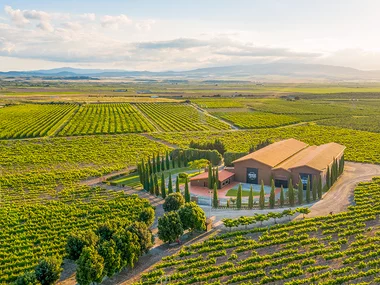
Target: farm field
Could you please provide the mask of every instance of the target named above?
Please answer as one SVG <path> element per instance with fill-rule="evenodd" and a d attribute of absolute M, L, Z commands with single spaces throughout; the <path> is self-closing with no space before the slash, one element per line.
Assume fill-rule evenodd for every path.
<path fill-rule="evenodd" d="M 154 103 L 152 104 L 137 104 L 138 108 L 148 116 L 158 127 L 164 131 L 171 131 L 169 132 L 181 131 L 214 130 L 223 130 L 230 129 L 230 126 L 222 122 L 217 119 L 207 115 L 191 106 L 186 104 L 171 104 L 167 103 L 163 104 Z"/>
<path fill-rule="evenodd" d="M 53 136 L 71 115 L 76 110 L 77 106 L 73 104 L 43 104 L 39 105 L 35 104 L 28 104 L 24 105 L 17 105 L 0 108 L 0 139 L 25 138 L 48 136 Z"/>
<path fill-rule="evenodd" d="M 334 126 L 344 128 L 354 129 L 366 131 L 379 133 L 380 131 L 380 116 L 374 115 L 365 116 L 367 115 L 361 115 L 359 116 L 347 116 L 339 118 L 333 118 L 319 121 L 318 124 L 323 125 L 330 126 Z"/>
<path fill-rule="evenodd" d="M 131 133 L 135 133 L 153 131 L 154 127 L 147 121 L 133 105 L 126 103 L 121 104 L 89 104 L 78 107 L 80 108 L 73 117 L 59 133 L 59 136 L 71 136 L 76 135 L 99 134 Z"/>
<path fill-rule="evenodd" d="M 239 229 L 229 232 L 220 234 L 201 242 L 182 247 L 178 253 L 166 257 L 152 269 L 148 272 L 143 274 L 140 281 L 133 284 L 140 285 L 155 284 L 161 280 L 170 280 L 171 285 L 194 284 L 204 283 L 209 284 L 281 284 L 289 285 L 306 284 L 332 285 L 337 284 L 378 284 L 380 280 L 379 258 L 380 254 L 380 230 L 378 220 L 380 197 L 380 179 L 376 178 L 371 182 L 360 184 L 355 190 L 355 197 L 356 206 L 351 206 L 348 212 L 314 218 L 295 221 L 284 224 L 261 227 L 259 223 L 248 229 Z"/>
<path fill-rule="evenodd" d="M 188 147 L 190 140 L 203 143 L 219 139 L 224 143 L 228 151 L 239 152 L 247 152 L 251 146 L 267 139 L 278 140 L 288 138 L 295 138 L 310 144 L 314 144 L 319 145 L 333 141 L 344 145 L 348 148 L 345 151 L 345 159 L 351 161 L 380 164 L 380 134 L 369 132 L 325 126 L 309 125 L 304 126 L 298 126 L 286 128 L 271 129 L 271 128 L 255 130 L 238 131 L 212 132 L 176 133 L 172 134 L 160 133 L 153 134 L 154 137 L 164 140 L 181 147 Z"/>
<path fill-rule="evenodd" d="M 54 198 L 38 203 L 33 199 L 29 200 L 27 194 L 19 201 L 0 202 L 0 214 L 2 218 L 0 222 L 1 231 L 0 236 L 0 282 L 14 282 L 18 275 L 33 269 L 43 256 L 55 255 L 64 256 L 67 236 L 71 233 L 95 228 L 100 223 L 116 221 L 127 224 L 135 220 L 143 209 L 151 207 L 148 200 L 143 200 L 135 196 L 127 196 L 121 192 L 109 191 L 99 188 L 91 188 L 87 186 L 79 186 L 75 185 L 58 190 Z M 27 187 L 33 189 L 31 185 Z"/>

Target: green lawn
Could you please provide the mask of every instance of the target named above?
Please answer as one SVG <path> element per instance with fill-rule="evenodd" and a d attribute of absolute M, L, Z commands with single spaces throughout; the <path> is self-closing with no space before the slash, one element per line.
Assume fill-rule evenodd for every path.
<path fill-rule="evenodd" d="M 237 195 L 238 190 L 236 189 L 231 189 L 227 191 L 226 196 L 236 197 Z M 250 191 L 244 190 L 242 192 L 242 196 L 244 197 L 248 197 Z M 253 196 L 259 196 L 261 192 L 253 190 Z"/>
<path fill-rule="evenodd" d="M 139 188 L 142 186 L 140 182 L 139 177 L 137 173 L 131 173 L 131 174 L 124 176 L 118 177 L 114 179 L 109 181 L 110 182 L 135 188 Z M 188 167 L 183 167 L 185 168 L 179 168 L 171 169 L 168 171 L 164 171 L 165 178 L 166 177 L 168 177 L 169 173 L 169 172 L 173 175 L 182 172 L 187 172 L 192 170 L 192 169 Z M 198 172 L 194 173 L 190 173 L 189 176 L 190 177 L 198 174 Z M 159 173 L 158 176 L 159 183 L 160 183 L 161 177 L 161 173 Z M 180 180 L 180 184 L 185 182 Z"/>

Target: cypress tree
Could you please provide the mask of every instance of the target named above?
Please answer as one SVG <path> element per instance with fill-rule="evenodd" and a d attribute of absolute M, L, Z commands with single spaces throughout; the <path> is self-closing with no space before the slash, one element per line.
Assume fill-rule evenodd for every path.
<path fill-rule="evenodd" d="M 191 198 L 190 200 L 190 195 L 188 182 L 188 178 L 186 176 L 185 183 L 185 191 L 184 195 L 185 201 L 186 203 L 190 202 Z"/>
<path fill-rule="evenodd" d="M 216 167 L 215 170 L 215 183 L 217 184 L 218 190 L 220 188 L 219 177 L 218 171 L 218 167 Z"/>
<path fill-rule="evenodd" d="M 168 151 L 166 151 L 166 155 L 165 159 L 166 165 L 165 164 L 166 170 L 168 170 L 170 169 L 170 164 Z"/>
<path fill-rule="evenodd" d="M 144 189 L 149 192 L 150 191 L 149 184 L 149 174 L 147 169 L 145 169 L 144 182 Z"/>
<path fill-rule="evenodd" d="M 299 175 L 298 191 L 298 204 L 301 205 L 303 204 L 303 184 L 300 176 Z"/>
<path fill-rule="evenodd" d="M 312 188 L 312 197 L 313 201 L 316 201 L 317 199 L 318 183 L 316 179 L 314 178 L 313 177 Z"/>
<path fill-rule="evenodd" d="M 187 153 L 185 152 L 183 152 L 183 155 L 184 167 L 187 167 L 188 166 L 188 162 Z"/>
<path fill-rule="evenodd" d="M 179 178 L 177 174 L 176 181 L 176 189 L 175 189 L 177 193 L 180 193 Z"/>
<path fill-rule="evenodd" d="M 166 197 L 165 181 L 164 173 L 162 173 L 161 180 L 161 195 L 164 200 Z"/>
<path fill-rule="evenodd" d="M 337 181 L 337 180 L 339 176 L 339 174 L 338 161 L 339 160 L 335 159 L 335 181 Z"/>
<path fill-rule="evenodd" d="M 275 186 L 273 178 L 271 181 L 271 190 L 269 200 L 269 206 L 272 210 L 274 208 L 275 204 Z"/>
<path fill-rule="evenodd" d="M 173 192 L 172 177 L 170 172 L 169 171 L 168 184 L 168 194 L 174 193 Z"/>
<path fill-rule="evenodd" d="M 177 159 L 177 167 L 180 168 L 181 168 L 181 156 L 180 152 L 178 152 Z"/>
<path fill-rule="evenodd" d="M 155 155 L 153 152 L 152 163 L 152 169 L 153 171 L 151 172 L 156 173 L 157 172 L 156 161 Z"/>
<path fill-rule="evenodd" d="M 236 205 L 238 209 L 241 209 L 242 205 L 242 186 L 243 185 L 239 184 L 237 194 L 237 198 Z"/>
<path fill-rule="evenodd" d="M 318 195 L 318 199 L 322 199 L 322 181 L 321 176 L 319 176 L 318 181 L 318 189 L 317 193 Z"/>
<path fill-rule="evenodd" d="M 150 174 L 149 185 L 149 191 L 153 196 L 155 193 L 155 187 L 153 174 Z"/>
<path fill-rule="evenodd" d="M 161 171 L 165 171 L 165 161 L 163 156 L 161 159 Z"/>
<path fill-rule="evenodd" d="M 265 205 L 265 198 L 264 187 L 264 183 L 262 179 L 261 184 L 260 194 L 259 201 L 259 205 L 260 209 L 264 209 Z"/>
<path fill-rule="evenodd" d="M 211 189 L 213 188 L 213 173 L 211 163 L 208 166 L 208 188 Z"/>
<path fill-rule="evenodd" d="M 217 186 L 215 182 L 213 189 L 213 206 L 214 208 L 218 208 L 219 204 L 218 206 L 218 199 Z"/>
<path fill-rule="evenodd" d="M 309 176 L 307 181 L 306 196 L 306 202 L 309 203 L 310 203 L 311 200 L 310 199 L 311 190 L 310 183 L 310 178 Z"/>
<path fill-rule="evenodd" d="M 344 153 L 341 158 L 341 165 L 342 163 L 341 169 L 341 173 L 345 172 L 344 171 L 345 162 L 344 157 Z"/>
<path fill-rule="evenodd" d="M 158 153 L 156 159 L 156 164 L 157 172 L 161 172 L 161 166 L 160 157 Z"/>
<path fill-rule="evenodd" d="M 154 174 L 154 192 L 156 196 L 159 196 L 160 194 L 160 190 L 158 180 L 157 174 L 158 173 Z"/>
<path fill-rule="evenodd" d="M 284 205 L 285 200 L 284 193 L 283 185 L 281 185 L 280 200 L 280 207 L 282 208 Z"/>
<path fill-rule="evenodd" d="M 330 189 L 331 184 L 330 183 L 330 178 L 331 180 L 330 173 L 330 168 L 331 167 L 327 166 L 326 177 L 326 183 L 327 189 Z"/>
<path fill-rule="evenodd" d="M 149 156 L 148 161 L 148 165 L 149 173 L 152 173 L 152 169 L 153 171 L 152 166 L 151 159 Z"/>
<path fill-rule="evenodd" d="M 249 209 L 253 209 L 253 188 L 251 184 L 250 189 L 248 203 L 248 207 Z"/>
<path fill-rule="evenodd" d="M 289 182 L 288 190 L 289 202 L 290 206 L 293 207 L 295 206 L 295 198 L 293 184 L 292 180 L 290 177 Z"/>
<path fill-rule="evenodd" d="M 176 168 L 175 167 L 175 161 L 173 156 L 171 153 L 170 157 L 172 165 L 172 169 Z"/>

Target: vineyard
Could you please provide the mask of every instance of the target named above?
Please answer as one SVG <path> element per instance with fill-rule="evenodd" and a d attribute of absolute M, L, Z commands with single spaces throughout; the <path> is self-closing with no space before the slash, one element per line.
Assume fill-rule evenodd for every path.
<path fill-rule="evenodd" d="M 236 126 L 243 129 L 260 128 L 264 128 L 281 126 L 286 125 L 292 124 L 302 121 L 298 118 L 287 115 L 280 115 L 268 113 L 250 112 L 216 112 L 212 114 L 225 120 L 230 122 Z"/>
<path fill-rule="evenodd" d="M 228 151 L 241 152 L 247 152 L 251 146 L 267 139 L 277 140 L 289 138 L 295 138 L 310 144 L 314 144 L 319 145 L 333 141 L 344 145 L 348 148 L 345 151 L 345 159 L 351 161 L 380 164 L 380 134 L 362 131 L 333 127 L 310 125 L 287 128 L 271 129 L 262 129 L 251 131 L 207 132 L 181 133 L 168 134 L 162 133 L 154 134 L 154 137 L 168 141 L 181 147 L 188 147 L 189 141 L 193 140 L 200 143 L 212 142 L 216 139 L 220 139 L 225 145 Z"/>
<path fill-rule="evenodd" d="M 155 103 L 151 104 L 143 103 L 141 104 L 137 104 L 138 108 L 144 112 L 156 125 L 164 131 L 168 131 L 172 132 L 177 131 L 189 131 L 212 130 L 223 130 L 230 129 L 230 126 L 213 117 L 209 116 L 189 105 L 181 104 L 172 104 L 164 103 L 166 104 Z"/>
<path fill-rule="evenodd" d="M 18 201 L 1 202 L 0 213 L 2 218 L 0 222 L 0 270 L 0 283 L 13 281 L 21 274 L 34 268 L 40 258 L 57 254 L 63 256 L 65 252 L 65 245 L 67 236 L 74 231 L 90 229 L 94 229 L 99 223 L 117 221 L 128 223 L 136 219 L 143 209 L 151 207 L 148 200 L 143 200 L 135 196 L 127 196 L 121 192 L 109 191 L 99 188 L 90 188 L 86 186 L 72 186 L 56 191 L 56 197 L 37 204 L 34 199 L 28 201 L 27 197 Z"/>
<path fill-rule="evenodd" d="M 319 121 L 318 124 L 323 125 L 331 126 L 335 126 L 343 128 L 347 128 L 360 130 L 379 133 L 380 131 L 380 117 L 371 115 L 371 116 L 348 116 L 337 118 L 335 118 Z"/>
<path fill-rule="evenodd" d="M 17 105 L 0 108 L 0 139 L 27 138 L 49 136 L 53 136 L 76 109 L 78 105 L 70 104 L 28 104 L 24 105 Z"/>
<path fill-rule="evenodd" d="M 59 136 L 73 136 L 77 135 L 100 134 L 136 133 L 145 132 L 154 130 L 154 128 L 140 113 L 133 105 L 126 103 L 122 103 L 120 104 L 89 104 L 81 106 L 75 115 L 63 129 L 59 134 Z"/>
<path fill-rule="evenodd" d="M 141 280 L 135 284 L 142 285 L 155 284 L 166 280 L 172 285 L 197 284 L 243 284 L 247 285 L 272 284 L 283 284 L 287 285 L 310 284 L 328 285 L 343 284 L 380 284 L 380 229 L 378 219 L 380 212 L 380 178 L 375 178 L 372 182 L 362 183 L 355 189 L 355 206 L 350 206 L 349 211 L 327 216 L 293 221 L 285 224 L 280 224 L 264 227 L 259 224 L 245 228 L 217 235 L 203 242 L 185 246 L 176 254 L 165 257 L 150 272 L 143 274 Z"/>

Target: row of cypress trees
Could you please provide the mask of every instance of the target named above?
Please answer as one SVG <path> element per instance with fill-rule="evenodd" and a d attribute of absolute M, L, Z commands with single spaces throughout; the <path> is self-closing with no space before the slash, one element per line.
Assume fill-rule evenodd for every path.
<path fill-rule="evenodd" d="M 220 187 L 219 178 L 218 167 L 213 168 L 211 164 L 209 164 L 208 167 L 208 185 L 209 189 L 213 189 L 213 188 L 215 185 L 215 183 L 218 190 Z"/>
<path fill-rule="evenodd" d="M 343 172 L 345 163 L 344 160 L 344 155 L 342 155 L 342 156 L 339 160 L 335 158 L 331 166 L 327 166 L 326 179 L 326 185 L 328 191 Z"/>

